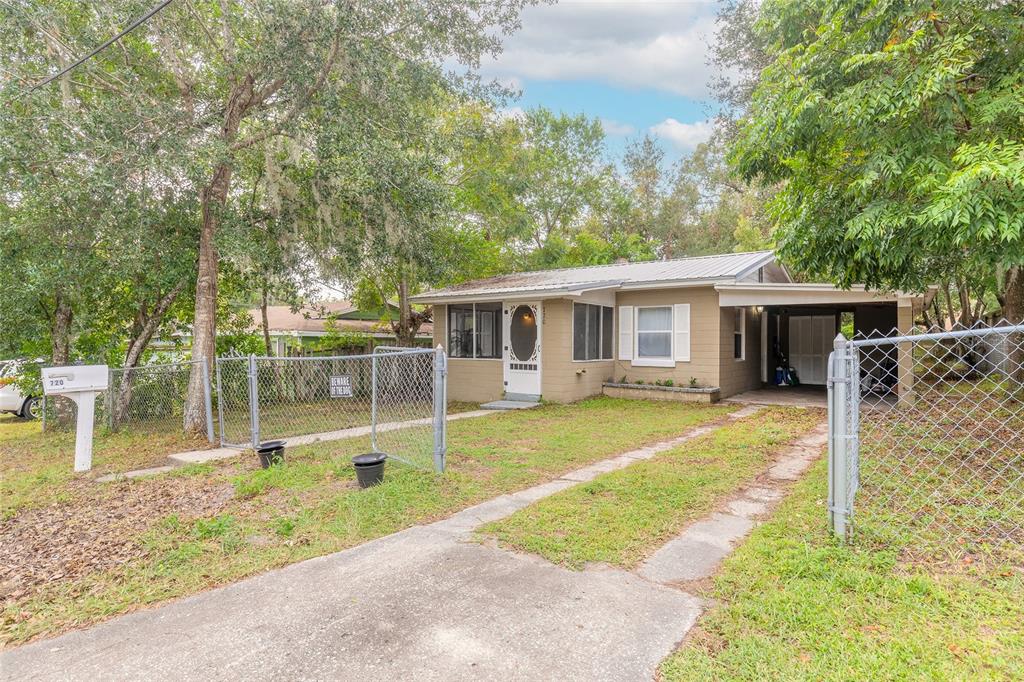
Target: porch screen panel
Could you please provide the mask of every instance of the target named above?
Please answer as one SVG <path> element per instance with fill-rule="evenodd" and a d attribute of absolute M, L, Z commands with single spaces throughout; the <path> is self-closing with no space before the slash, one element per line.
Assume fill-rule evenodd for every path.
<path fill-rule="evenodd" d="M 586 345 L 587 359 L 599 359 L 600 355 L 600 315 L 601 307 L 594 305 L 587 305 L 587 341 Z"/>
<path fill-rule="evenodd" d="M 587 322 L 587 306 L 581 304 L 573 303 L 573 360 L 580 361 L 588 359 L 586 356 Z"/>
<path fill-rule="evenodd" d="M 614 315 L 612 307 L 607 306 L 602 308 L 602 328 L 601 351 L 601 358 L 609 360 L 613 358 L 613 321 Z"/>
<path fill-rule="evenodd" d="M 473 328 L 474 324 L 474 310 L 472 305 L 449 305 L 449 357 L 464 358 L 471 358 L 474 354 Z"/>
<path fill-rule="evenodd" d="M 475 307 L 475 313 L 476 357 L 488 359 L 501 358 L 502 354 L 501 344 L 502 340 L 502 308 L 500 303 L 477 303 Z"/>

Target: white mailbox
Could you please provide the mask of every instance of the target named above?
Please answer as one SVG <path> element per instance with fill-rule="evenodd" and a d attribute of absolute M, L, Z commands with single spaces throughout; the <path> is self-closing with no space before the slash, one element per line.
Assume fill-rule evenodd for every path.
<path fill-rule="evenodd" d="M 63 395 L 74 401 L 77 406 L 75 466 L 75 472 L 87 471 L 91 469 L 92 442 L 96 393 L 108 389 L 108 365 L 80 365 L 76 366 L 50 367 L 41 369 L 44 395 Z"/>

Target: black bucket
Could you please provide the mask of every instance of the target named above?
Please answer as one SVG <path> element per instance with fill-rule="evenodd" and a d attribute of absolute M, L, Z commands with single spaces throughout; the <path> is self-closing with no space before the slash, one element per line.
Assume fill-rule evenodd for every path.
<path fill-rule="evenodd" d="M 273 465 L 284 463 L 284 441 L 269 441 L 260 445 L 256 450 L 259 457 L 262 468 L 266 469 Z"/>
<path fill-rule="evenodd" d="M 375 453 L 377 452 L 358 455 L 353 457 L 352 460 L 356 473 L 358 482 L 361 488 L 366 488 L 382 483 L 385 463 L 387 456 L 385 453 Z"/>

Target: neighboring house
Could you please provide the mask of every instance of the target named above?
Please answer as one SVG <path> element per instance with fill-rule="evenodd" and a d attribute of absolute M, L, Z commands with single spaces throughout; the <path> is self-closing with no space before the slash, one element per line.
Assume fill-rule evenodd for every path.
<path fill-rule="evenodd" d="M 770 251 L 509 274 L 462 284 L 412 297 L 413 302 L 433 305 L 434 343 L 443 345 L 449 353 L 448 395 L 452 400 L 487 401 L 504 397 L 569 402 L 602 392 L 602 383 L 624 377 L 649 383 L 670 378 L 676 386 L 688 386 L 693 378 L 702 387 L 717 387 L 722 398 L 773 382 L 776 364 L 785 357 L 804 384 L 826 384 L 826 361 L 841 323 L 851 323 L 857 332 L 909 330 L 923 297 L 867 291 L 862 286 L 843 291 L 828 284 L 796 284 Z M 876 361 L 892 363 L 893 353 Z"/>
<path fill-rule="evenodd" d="M 281 356 L 289 354 L 289 349 L 307 346 L 333 334 L 366 336 L 379 343 L 395 342 L 395 336 L 386 319 L 398 319 L 399 307 L 390 303 L 384 308 L 361 310 L 345 299 L 302 307 L 294 313 L 290 306 L 268 306 L 267 313 L 269 334 L 275 355 Z M 416 339 L 417 344 L 428 345 L 432 337 L 432 324 L 426 323 L 419 328 Z M 260 308 L 255 308 L 248 311 L 253 321 L 252 331 L 262 334 L 262 314 Z"/>

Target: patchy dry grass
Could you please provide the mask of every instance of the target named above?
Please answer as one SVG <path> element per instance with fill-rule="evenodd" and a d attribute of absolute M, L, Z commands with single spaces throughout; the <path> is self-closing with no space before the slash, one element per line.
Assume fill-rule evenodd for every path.
<path fill-rule="evenodd" d="M 503 545 L 541 555 L 547 560 L 580 570 L 589 562 L 603 562 L 628 568 L 636 565 L 690 522 L 708 513 L 724 498 L 765 469 L 775 452 L 822 421 L 821 411 L 792 408 L 771 408 L 727 425 L 652 458 L 609 473 L 536 502 L 502 520 L 484 526 L 481 531 L 498 539 Z"/>
<path fill-rule="evenodd" d="M 5 498 L 11 490 L 16 497 L 0 525 L 0 593 L 4 601 L 2 638 L 8 645 L 94 623 L 108 617 L 226 583 L 282 565 L 343 549 L 415 524 L 441 518 L 471 504 L 559 476 L 572 469 L 648 443 L 675 436 L 693 426 L 720 418 L 735 408 L 597 398 L 572 405 L 546 405 L 536 409 L 452 422 L 449 427 L 448 471 L 444 476 L 389 463 L 384 484 L 364 491 L 356 488 L 349 456 L 368 450 L 367 438 L 336 441 L 289 450 L 287 464 L 268 470 L 260 470 L 252 454 L 214 464 L 187 467 L 164 475 L 100 485 L 88 477 L 72 475 L 69 455 L 32 432 L 0 432 L 0 457 Z M 127 439 L 96 456 L 97 468 L 130 461 L 146 464 L 155 444 Z"/>

